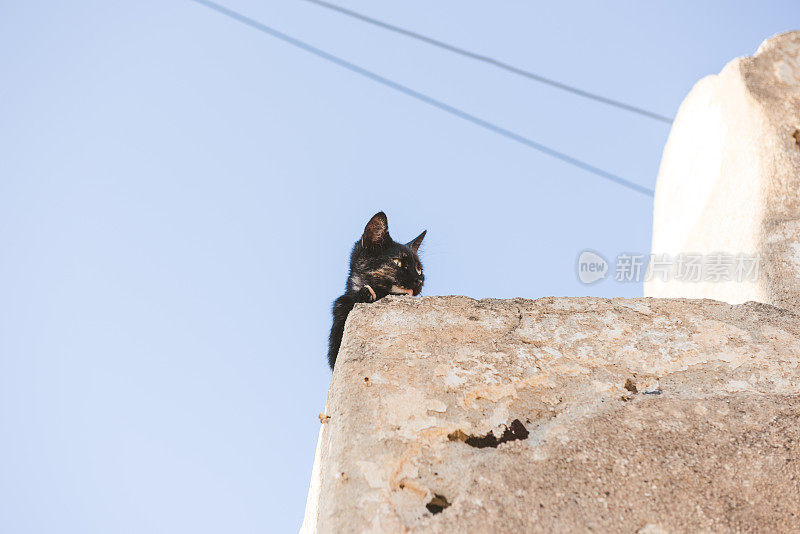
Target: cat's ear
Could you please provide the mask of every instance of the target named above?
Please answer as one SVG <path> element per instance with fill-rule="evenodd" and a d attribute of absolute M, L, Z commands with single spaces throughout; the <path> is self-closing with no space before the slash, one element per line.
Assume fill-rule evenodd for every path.
<path fill-rule="evenodd" d="M 405 245 L 410 247 L 416 254 L 427 232 L 427 229 L 418 236 L 410 242 Z"/>
<path fill-rule="evenodd" d="M 379 212 L 373 216 L 367 224 L 361 239 L 361 243 L 364 248 L 375 250 L 380 249 L 390 241 L 388 229 L 388 221 L 384 212 Z"/>

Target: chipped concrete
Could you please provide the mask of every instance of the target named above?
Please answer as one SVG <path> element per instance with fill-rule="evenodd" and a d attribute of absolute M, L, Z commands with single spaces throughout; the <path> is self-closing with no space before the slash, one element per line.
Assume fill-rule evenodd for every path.
<path fill-rule="evenodd" d="M 715 253 L 761 255 L 761 268 L 756 281 L 736 274 L 730 280 L 681 281 L 673 277 L 665 281 L 658 275 L 645 283 L 645 295 L 656 297 L 712 298 L 732 303 L 754 300 L 800 311 L 800 147 L 798 131 L 800 127 L 800 31 L 776 36 L 764 42 L 753 57 L 736 58 L 718 74 L 701 79 L 683 102 L 675 120 L 663 155 L 655 193 L 652 251 L 655 255 L 704 254 L 713 262 Z"/>
<path fill-rule="evenodd" d="M 800 531 L 800 322 L 793 313 L 764 304 L 731 305 L 709 300 L 653 299 L 548 298 L 536 300 L 474 300 L 464 297 L 389 297 L 371 305 L 357 305 L 349 318 L 325 409 L 330 419 L 322 426 L 304 532 L 531 532 L 572 531 L 665 532 L 758 530 L 776 532 Z"/>

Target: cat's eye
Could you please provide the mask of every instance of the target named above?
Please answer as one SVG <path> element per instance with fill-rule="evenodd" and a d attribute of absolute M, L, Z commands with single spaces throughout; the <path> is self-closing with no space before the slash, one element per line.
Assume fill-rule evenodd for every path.
<path fill-rule="evenodd" d="M 393 258 L 392 260 L 398 267 L 402 267 L 402 262 L 401 260 L 397 258 Z"/>

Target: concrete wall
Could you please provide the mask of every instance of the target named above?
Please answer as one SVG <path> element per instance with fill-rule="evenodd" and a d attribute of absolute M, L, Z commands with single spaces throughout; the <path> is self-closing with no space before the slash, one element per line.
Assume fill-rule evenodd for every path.
<path fill-rule="evenodd" d="M 754 300 L 800 311 L 800 148 L 800 31 L 774 37 L 764 42 L 754 56 L 732 60 L 719 74 L 700 80 L 681 105 L 663 155 L 656 188 L 652 250 L 653 254 L 701 254 L 707 257 L 716 253 L 760 255 L 761 271 L 757 281 L 687 281 L 654 279 L 645 283 L 645 295 L 656 297 L 712 298 L 732 303 Z"/>
<path fill-rule="evenodd" d="M 800 531 L 800 321 L 792 312 L 757 303 L 735 306 L 713 301 L 648 299 L 550 298 L 535 300 L 474 300 L 463 297 L 390 297 L 373 304 L 357 306 L 351 314 L 327 400 L 326 422 L 322 426 L 304 532 L 580 532 L 589 529 L 630 532 L 729 531 L 733 530 Z"/>

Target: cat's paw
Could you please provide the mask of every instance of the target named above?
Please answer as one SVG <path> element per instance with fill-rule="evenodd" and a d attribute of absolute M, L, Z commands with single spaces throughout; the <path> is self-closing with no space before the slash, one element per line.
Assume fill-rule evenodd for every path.
<path fill-rule="evenodd" d="M 369 299 L 368 302 L 374 302 L 376 299 L 376 294 L 373 289 L 369 285 L 365 285 L 363 289 L 365 289 L 368 291 L 368 295 L 369 296 L 365 295 Z"/>

